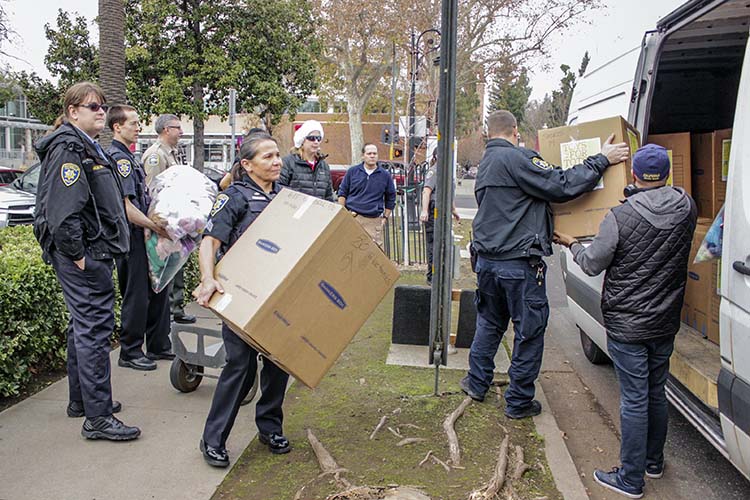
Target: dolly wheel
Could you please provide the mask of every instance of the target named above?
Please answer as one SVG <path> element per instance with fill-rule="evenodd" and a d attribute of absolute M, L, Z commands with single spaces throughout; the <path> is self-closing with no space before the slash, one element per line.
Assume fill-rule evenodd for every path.
<path fill-rule="evenodd" d="M 170 380 L 174 388 L 182 392 L 186 393 L 195 391 L 202 381 L 202 374 L 204 370 L 203 366 L 193 365 L 188 364 L 176 357 L 172 362 L 170 369 Z"/>

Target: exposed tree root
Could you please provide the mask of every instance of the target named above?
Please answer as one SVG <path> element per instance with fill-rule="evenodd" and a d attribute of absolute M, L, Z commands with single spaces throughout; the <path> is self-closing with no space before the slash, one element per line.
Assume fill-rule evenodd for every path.
<path fill-rule="evenodd" d="M 515 458 L 516 462 L 514 471 L 512 477 L 513 480 L 516 481 L 520 480 L 523 475 L 530 467 L 529 465 L 524 462 L 524 454 L 523 450 L 521 446 L 515 445 Z"/>
<path fill-rule="evenodd" d="M 433 453 L 431 449 L 426 455 L 422 461 L 418 464 L 419 467 L 423 466 L 429 459 Z"/>
<path fill-rule="evenodd" d="M 433 454 L 430 458 L 434 463 L 442 466 L 446 471 L 446 472 L 450 472 L 451 469 L 450 466 L 438 458 Z"/>
<path fill-rule="evenodd" d="M 469 500 L 490 500 L 496 498 L 504 485 L 508 458 L 509 437 L 507 434 L 502 442 L 498 456 L 497 464 L 493 475 L 488 484 L 478 490 L 473 491 L 469 496 Z"/>
<path fill-rule="evenodd" d="M 427 439 L 423 438 L 405 438 L 396 444 L 397 447 L 400 447 L 411 444 L 423 442 L 427 441 Z"/>
<path fill-rule="evenodd" d="M 462 402 L 451 414 L 447 416 L 443 423 L 443 428 L 447 436 L 449 447 L 450 459 L 450 463 L 457 466 L 460 465 L 460 448 L 457 435 L 454 427 L 457 420 L 464 412 L 466 408 L 472 401 L 471 397 L 466 397 Z"/>
<path fill-rule="evenodd" d="M 383 426 L 385 423 L 387 419 L 387 415 L 384 415 L 380 420 L 379 422 L 371 434 L 369 438 L 370 440 L 374 439 L 376 435 Z"/>

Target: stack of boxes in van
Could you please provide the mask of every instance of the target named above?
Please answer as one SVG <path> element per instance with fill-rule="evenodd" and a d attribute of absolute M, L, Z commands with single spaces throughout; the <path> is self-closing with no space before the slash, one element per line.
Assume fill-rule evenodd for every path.
<path fill-rule="evenodd" d="M 717 261 L 693 265 L 693 260 L 712 222 L 724 203 L 731 141 L 731 128 L 707 133 L 681 132 L 649 135 L 647 141 L 667 148 L 671 163 L 670 185 L 682 187 L 697 201 L 699 219 L 690 255 L 685 301 L 682 313 L 683 322 L 687 324 L 715 343 L 719 343 L 719 278 L 720 266 Z M 541 155 L 548 161 L 565 168 L 581 162 L 588 156 L 599 152 L 602 143 L 611 133 L 615 134 L 615 142 L 625 141 L 631 146 L 631 156 L 639 144 L 639 135 L 635 128 L 620 116 L 595 121 L 539 131 L 539 147 Z M 595 235 L 602 220 L 610 208 L 618 205 L 623 198 L 623 188 L 632 180 L 630 161 L 608 168 L 601 184 L 592 192 L 567 203 L 552 205 L 555 230 L 581 238 Z"/>
<path fill-rule="evenodd" d="M 724 129 L 708 133 L 691 133 L 692 195 L 697 204 L 699 217 L 691 249 L 685 298 L 682 314 L 683 321 L 713 342 L 719 344 L 720 260 L 696 264 L 692 262 L 711 224 L 723 205 L 725 200 L 729 155 L 731 144 L 732 129 Z M 649 136 L 650 141 L 656 136 Z"/>

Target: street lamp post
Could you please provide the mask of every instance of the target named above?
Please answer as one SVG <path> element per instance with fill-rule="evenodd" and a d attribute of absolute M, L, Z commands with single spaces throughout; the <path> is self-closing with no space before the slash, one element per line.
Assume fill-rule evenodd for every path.
<path fill-rule="evenodd" d="M 415 168 L 414 159 L 416 147 L 415 129 L 416 99 L 416 82 L 420 66 L 425 56 L 431 52 L 441 49 L 439 45 L 435 45 L 435 38 L 429 38 L 424 42 L 431 47 L 421 52 L 419 47 L 422 37 L 429 33 L 440 36 L 440 31 L 436 29 L 428 29 L 416 35 L 413 30 L 411 34 L 411 44 L 410 48 L 411 62 L 411 70 L 410 74 L 411 84 L 409 102 L 408 151 L 408 183 L 414 184 L 414 172 Z"/>

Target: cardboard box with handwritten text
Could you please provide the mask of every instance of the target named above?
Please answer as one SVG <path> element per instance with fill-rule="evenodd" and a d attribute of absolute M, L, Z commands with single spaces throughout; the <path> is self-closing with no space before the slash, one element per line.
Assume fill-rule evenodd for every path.
<path fill-rule="evenodd" d="M 209 306 L 240 337 L 308 387 L 315 387 L 400 276 L 398 270 L 343 206 L 285 189 L 276 197 L 231 248 L 217 265 L 215 275 L 224 288 L 225 294 L 214 293 Z"/>
<path fill-rule="evenodd" d="M 588 157 L 600 153 L 602 145 L 610 134 L 614 134 L 614 142 L 625 142 L 629 145 L 631 158 L 640 145 L 640 136 L 637 130 L 619 115 L 614 117 L 557 128 L 539 130 L 538 134 L 540 154 L 548 162 L 565 170 L 581 163 Z M 577 237 L 593 236 L 598 232 L 599 225 L 610 208 L 617 206 L 624 197 L 623 190 L 631 181 L 631 162 L 627 161 L 608 167 L 599 183 L 592 191 L 566 203 L 552 204 L 555 230 Z"/>

